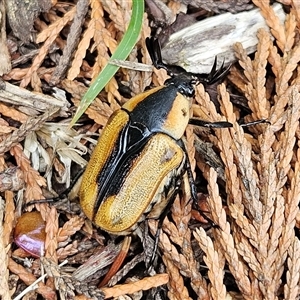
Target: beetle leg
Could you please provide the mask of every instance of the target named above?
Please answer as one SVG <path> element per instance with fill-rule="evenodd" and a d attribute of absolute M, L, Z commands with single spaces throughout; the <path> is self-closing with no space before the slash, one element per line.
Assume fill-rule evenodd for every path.
<path fill-rule="evenodd" d="M 81 180 L 83 173 L 85 170 L 85 168 L 82 168 L 76 175 L 74 179 L 72 181 L 69 187 L 66 189 L 60 194 L 57 197 L 44 199 L 36 200 L 31 201 L 25 204 L 24 207 L 25 208 L 32 205 L 37 204 L 48 203 L 55 204 L 61 201 L 66 198 L 68 198 L 69 194 L 73 192 L 73 189 L 78 189 L 80 184 L 81 184 Z M 75 191 L 76 195 L 78 194 L 78 191 Z"/>
<path fill-rule="evenodd" d="M 83 174 L 86 168 L 84 166 L 82 169 L 78 171 L 71 183 L 70 186 L 59 195 L 58 198 L 62 199 L 70 194 L 73 190 L 74 189 L 76 189 L 78 185 L 81 185 L 82 177 Z M 76 191 L 76 196 L 78 193 L 78 191 Z"/>
<path fill-rule="evenodd" d="M 198 199 L 196 185 L 193 176 L 190 163 L 188 156 L 187 157 L 185 164 L 186 171 L 190 188 L 191 197 L 191 201 L 193 201 L 193 206 L 195 207 L 196 205 L 196 209 L 206 221 L 208 221 L 214 228 L 216 225 L 210 218 L 206 216 L 205 211 L 201 210 L 198 206 Z M 186 154 L 187 156 L 187 151 Z"/>
<path fill-rule="evenodd" d="M 189 124 L 197 126 L 212 128 L 226 128 L 233 127 L 233 125 L 229 122 L 225 121 L 213 122 L 206 121 L 196 118 L 190 118 L 189 123 Z"/>
<path fill-rule="evenodd" d="M 189 201 L 193 201 L 193 205 L 194 205 L 198 203 L 198 199 L 196 185 L 193 176 L 189 159 L 186 148 L 182 140 L 179 140 L 178 143 L 185 153 L 186 154 L 186 158 L 185 162 L 184 171 L 187 173 L 190 190 L 191 196 L 191 200 Z M 198 204 L 196 208 L 203 217 L 206 220 L 214 227 L 218 226 L 210 219 L 210 218 L 206 216 L 205 212 L 200 209 L 199 210 Z"/>
<path fill-rule="evenodd" d="M 152 254 L 150 259 L 148 258 L 145 259 L 146 268 L 149 272 L 153 263 L 154 262 L 157 251 L 159 239 L 163 222 L 169 211 L 175 199 L 179 192 L 181 184 L 181 178 L 180 180 L 181 175 L 179 177 L 175 179 L 175 186 L 173 190 L 171 195 L 169 197 L 168 203 L 161 213 L 158 222 L 157 230 L 154 237 L 154 245 L 152 250 Z M 166 190 L 166 198 L 168 192 Z"/>
<path fill-rule="evenodd" d="M 197 191 L 195 182 L 193 176 L 191 168 L 190 162 L 186 148 L 184 142 L 181 140 L 179 140 L 178 143 L 179 145 L 183 150 L 186 156 L 185 163 L 183 171 L 187 173 L 189 185 L 190 187 L 191 199 L 192 201 L 196 201 L 197 199 Z"/>
<path fill-rule="evenodd" d="M 219 69 L 217 69 L 217 57 L 215 57 L 214 63 L 211 70 L 209 74 L 196 74 L 190 73 L 185 71 L 182 67 L 174 65 L 168 65 L 163 62 L 161 52 L 161 47 L 158 39 L 153 37 L 149 37 L 151 38 L 146 38 L 146 44 L 148 52 L 151 58 L 153 64 L 155 68 L 160 69 L 165 69 L 169 75 L 173 78 L 179 75 L 186 76 L 192 84 L 196 78 L 196 81 L 208 84 L 210 85 L 222 79 L 226 76 L 230 69 L 231 65 L 224 67 L 224 61 Z"/>

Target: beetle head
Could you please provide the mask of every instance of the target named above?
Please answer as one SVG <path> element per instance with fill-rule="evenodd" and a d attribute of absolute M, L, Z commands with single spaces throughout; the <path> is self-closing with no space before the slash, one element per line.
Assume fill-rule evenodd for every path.
<path fill-rule="evenodd" d="M 179 93 L 188 97 L 193 97 L 195 94 L 195 89 L 194 87 L 196 83 L 197 85 L 197 80 L 189 75 L 189 73 L 183 73 L 175 77 L 172 77 L 166 80 L 165 83 L 166 86 L 172 85 L 176 87 Z"/>
<path fill-rule="evenodd" d="M 212 84 L 222 79 L 226 76 L 230 69 L 231 65 L 224 67 L 224 61 L 219 69 L 217 69 L 217 59 L 216 57 L 211 70 L 209 74 L 196 74 L 185 71 L 182 67 L 174 65 L 168 65 L 163 62 L 161 54 L 161 47 L 159 41 L 153 37 L 146 39 L 146 43 L 148 51 L 154 66 L 158 69 L 165 69 L 171 78 L 166 81 L 165 84 L 168 85 L 172 84 L 178 87 L 178 91 L 184 95 L 191 97 L 194 96 L 194 89 L 193 85 L 196 85 L 200 83 L 207 84 Z"/>

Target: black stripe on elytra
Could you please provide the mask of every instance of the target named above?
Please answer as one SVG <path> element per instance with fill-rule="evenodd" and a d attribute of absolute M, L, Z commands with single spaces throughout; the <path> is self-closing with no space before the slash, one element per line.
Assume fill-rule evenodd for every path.
<path fill-rule="evenodd" d="M 98 192 L 94 208 L 94 214 L 97 212 L 103 200 L 110 196 L 118 194 L 127 175 L 134 161 L 140 154 L 142 150 L 153 134 L 160 132 L 164 132 L 162 128 L 165 121 L 172 107 L 177 95 L 178 90 L 176 86 L 170 85 L 163 88 L 149 95 L 135 106 L 131 112 L 123 108 L 120 108 L 129 114 L 129 121 L 120 132 L 111 155 L 105 163 L 97 178 Z"/>
<path fill-rule="evenodd" d="M 131 122 L 125 126 L 121 132 L 120 132 L 111 155 L 105 163 L 97 178 L 98 192 L 94 208 L 94 214 L 97 212 L 103 200 L 110 196 L 118 194 L 127 175 L 134 161 L 140 154 L 145 145 L 151 137 L 151 133 L 141 124 L 135 124 L 131 125 Z"/>

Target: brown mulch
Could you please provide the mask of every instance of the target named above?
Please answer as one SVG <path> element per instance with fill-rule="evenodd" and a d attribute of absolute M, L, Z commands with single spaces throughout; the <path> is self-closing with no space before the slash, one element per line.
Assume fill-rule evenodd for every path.
<path fill-rule="evenodd" d="M 167 77 L 165 71 L 144 72 L 122 67 L 72 129 L 68 126 L 82 97 L 107 62 L 122 38 L 130 19 L 131 2 L 114 0 L 107 1 L 89 0 L 67 1 L 33 0 L 27 5 L 15 0 L 0 3 L 1 34 L 0 75 L 0 220 L 0 295 L 1 299 L 14 299 L 18 296 L 23 299 L 105 299 L 161 299 L 161 294 L 168 299 L 299 299 L 300 249 L 299 235 L 300 167 L 299 163 L 300 71 L 299 65 L 300 57 L 299 31 L 300 27 L 300 6 L 297 0 L 282 1 L 286 21 L 281 21 L 267 0 L 242 1 L 214 0 L 189 1 L 173 1 L 147 0 L 140 39 L 127 60 L 152 65 L 146 49 L 145 38 L 156 32 L 164 44 L 171 34 L 194 23 L 226 12 L 237 13 L 259 7 L 269 29 L 261 29 L 257 31 L 258 44 L 254 53 L 248 54 L 241 44 L 231 45 L 237 59 L 224 82 L 208 88 L 209 95 L 202 84 L 197 87 L 191 113 L 195 116 L 212 122 L 225 120 L 233 124 L 233 128 L 205 129 L 188 126 L 184 138 L 199 193 L 199 207 L 208 214 L 215 226 L 206 221 L 197 210 L 193 209 L 187 182 L 183 181 L 182 190 L 162 224 L 155 267 L 148 273 L 145 268 L 143 252 L 147 244 L 152 244 L 158 223 L 152 219 L 141 225 L 141 231 L 149 230 L 149 240 L 142 241 L 133 233 L 131 243 L 123 237 L 113 237 L 97 228 L 81 212 L 75 192 L 75 199 L 63 199 L 59 204 L 41 203 L 26 208 L 25 204 L 32 201 L 54 198 L 68 188 L 76 175 L 86 164 L 97 140 L 110 115 L 129 99 L 150 87 L 162 85 Z M 39 236 L 45 246 L 41 258 L 28 253 L 14 243 L 14 233 L 17 220 L 28 210 L 38 210 L 45 222 Z M 99 286 L 109 269 L 125 253 L 125 262 L 104 287 Z M 266 121 L 252 126 L 239 125 L 258 120 Z"/>

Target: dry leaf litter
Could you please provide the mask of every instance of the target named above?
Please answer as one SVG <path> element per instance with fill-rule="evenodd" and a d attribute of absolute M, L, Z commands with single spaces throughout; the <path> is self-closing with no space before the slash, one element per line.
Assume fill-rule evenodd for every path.
<path fill-rule="evenodd" d="M 34 27 L 37 33 L 36 42 L 39 48 L 23 55 L 10 49 L 13 69 L 3 76 L 1 83 L 4 95 L 0 104 L 1 155 L 0 168 L 4 179 L 9 182 L 8 187 L 1 187 L 0 232 L 2 239 L 0 246 L 0 294 L 3 300 L 14 298 L 29 286 L 23 299 L 35 298 L 40 295 L 45 299 L 64 299 L 82 299 L 93 298 L 138 299 L 142 297 L 140 291 L 153 289 L 159 285 L 167 284 L 167 299 L 299 299 L 300 245 L 298 235 L 300 217 L 298 206 L 300 198 L 299 132 L 300 101 L 299 96 L 300 70 L 298 65 L 300 60 L 299 30 L 300 26 L 300 6 L 296 0 L 286 1 L 286 20 L 282 24 L 267 1 L 252 0 L 259 7 L 270 29 L 257 31 L 258 43 L 256 54 L 248 56 L 240 44 L 235 44 L 234 49 L 238 63 L 232 67 L 227 83 L 246 98 L 251 112 L 244 121 L 267 120 L 263 123 L 243 128 L 237 123 L 242 116 L 241 110 L 230 101 L 231 95 L 223 82 L 218 88 L 218 110 L 202 86 L 198 86 L 193 109 L 194 115 L 213 121 L 227 120 L 233 124 L 233 128 L 216 130 L 207 133 L 192 127 L 187 128 L 185 139 L 194 174 L 202 173 L 207 183 L 206 207 L 216 227 L 202 225 L 191 218 L 192 209 L 188 190 L 175 200 L 169 216 L 165 219 L 159 241 L 159 250 L 164 266 L 161 272 L 153 276 L 130 277 L 127 273 L 143 260 L 135 250 L 130 250 L 131 260 L 111 279 L 112 287 L 96 288 L 99 278 L 103 277 L 121 249 L 121 244 L 106 243 L 107 236 L 100 233 L 79 212 L 73 215 L 73 205 L 59 213 L 56 207 L 48 204 L 35 205 L 46 221 L 45 253 L 43 259 L 33 259 L 13 244 L 12 233 L 17 219 L 23 211 L 22 205 L 30 201 L 54 197 L 53 187 L 70 185 L 74 164 L 83 168 L 91 152 L 90 145 L 95 144 L 99 133 L 110 115 L 126 101 L 119 91 L 120 83 L 127 85 L 132 95 L 139 93 L 152 83 L 161 85 L 166 77 L 163 71 L 145 72 L 123 69 L 118 74 L 118 79 L 113 79 L 86 112 L 86 119 L 74 129 L 68 129 L 70 107 L 64 95 L 55 97 L 43 94 L 44 84 L 58 83 L 58 94 L 64 91 L 68 93 L 75 108 L 87 89 L 86 84 L 97 76 L 118 44 L 129 22 L 131 5 L 129 1 L 100 1 L 93 0 L 74 3 L 52 1 L 53 7 L 35 20 Z M 79 40 L 68 70 L 61 68 L 55 51 L 70 47 L 67 37 L 73 20 L 84 26 L 73 26 Z M 128 60 L 152 64 L 146 52 L 145 39 L 151 33 L 146 13 L 140 38 Z M 212 168 L 197 150 L 199 135 L 217 154 L 218 168 Z M 89 274 L 90 268 L 77 268 L 94 257 L 102 263 L 95 274 Z M 169 6 L 175 15 L 178 11 L 178 6 L 171 0 Z M 149 220 L 149 230 L 155 233 L 157 223 Z M 95 56 L 93 66 L 86 60 L 91 53 Z M 46 278 L 31 286 L 40 277 Z M 13 97 L 9 94 L 14 86 Z M 24 101 L 32 98 L 31 104 Z M 125 277 L 126 281 L 116 282 Z"/>

